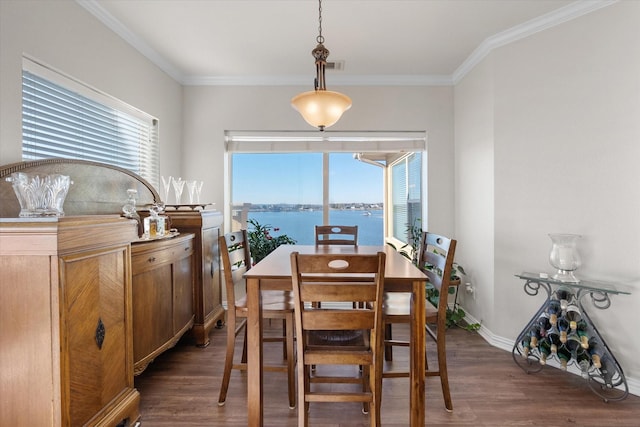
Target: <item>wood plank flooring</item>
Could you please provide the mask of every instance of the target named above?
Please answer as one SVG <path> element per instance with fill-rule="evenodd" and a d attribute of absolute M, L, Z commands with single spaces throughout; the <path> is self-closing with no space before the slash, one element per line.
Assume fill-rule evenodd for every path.
<path fill-rule="evenodd" d="M 526 375 L 514 362 L 510 353 L 490 346 L 479 335 L 459 329 L 450 329 L 447 336 L 449 374 L 454 410 L 451 414 L 445 410 L 438 377 L 429 377 L 426 381 L 426 426 L 471 426 L 494 427 L 507 426 L 640 427 L 640 397 L 630 395 L 625 401 L 606 403 L 592 392 L 582 378 L 547 366 L 540 373 Z M 226 404 L 219 408 L 217 402 L 224 358 L 225 329 L 214 329 L 211 333 L 211 344 L 206 348 L 197 348 L 185 340 L 156 359 L 143 374 L 135 378 L 135 384 L 141 395 L 141 414 L 143 427 L 247 426 L 246 399 L 246 372 L 233 371 Z M 265 426 L 297 426 L 296 410 L 288 410 L 285 373 L 265 372 Z M 384 379 L 383 384 L 382 420 L 384 427 L 408 427 L 408 379 Z M 362 414 L 360 404 L 319 404 L 311 405 L 310 425 L 327 427 L 368 426 L 368 417 Z M 282 349 L 275 344 L 268 344 L 265 357 L 272 363 L 282 357 Z M 393 364 L 407 364 L 407 356 L 404 349 L 395 348 Z M 432 342 L 428 342 L 428 357 L 435 362 L 435 353 Z M 403 336 L 403 325 L 394 325 L 394 335 Z M 240 355 L 240 339 L 238 339 L 236 356 Z"/>

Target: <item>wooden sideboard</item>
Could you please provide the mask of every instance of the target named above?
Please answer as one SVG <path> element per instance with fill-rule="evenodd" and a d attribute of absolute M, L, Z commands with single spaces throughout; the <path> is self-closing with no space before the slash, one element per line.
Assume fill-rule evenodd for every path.
<path fill-rule="evenodd" d="M 223 220 L 223 215 L 219 211 L 173 210 L 168 209 L 165 213 L 171 218 L 171 226 L 178 229 L 182 233 L 195 233 L 195 239 L 194 245 L 195 271 L 194 305 L 195 315 L 194 325 L 191 331 L 196 345 L 203 347 L 209 345 L 209 334 L 212 327 L 222 323 L 224 319 L 225 311 L 222 304 L 222 298 L 220 260 L 218 245 L 218 238 Z"/>
<path fill-rule="evenodd" d="M 94 426 L 137 425 L 139 418 L 139 393 L 134 389 L 131 301 L 131 241 L 137 238 L 136 222 L 113 215 L 93 215 L 58 218 L 0 218 L 0 357 L 0 424 L 10 426 Z"/>
<path fill-rule="evenodd" d="M 132 247 L 132 267 L 134 374 L 138 375 L 161 353 L 174 346 L 181 337 L 194 325 L 194 234 L 189 233 L 168 239 L 134 243 Z"/>

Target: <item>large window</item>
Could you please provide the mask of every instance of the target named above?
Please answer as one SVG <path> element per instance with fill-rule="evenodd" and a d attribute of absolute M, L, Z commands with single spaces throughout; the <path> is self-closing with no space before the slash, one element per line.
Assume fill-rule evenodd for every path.
<path fill-rule="evenodd" d="M 359 225 L 359 242 L 363 245 L 379 245 L 384 243 L 383 216 L 383 168 L 357 161 L 351 153 L 238 153 L 231 156 L 232 203 L 235 219 L 234 228 L 246 227 L 249 220 L 255 220 L 261 224 L 274 226 L 301 244 L 314 244 L 314 226 L 323 224 L 328 217 L 327 223 L 345 225 Z"/>
<path fill-rule="evenodd" d="M 393 237 L 403 242 L 407 242 L 407 228 L 415 225 L 422 226 L 422 186 L 421 182 L 422 172 L 422 154 L 418 152 L 410 154 L 391 164 L 391 176 L 390 180 L 392 207 L 392 228 L 391 233 Z"/>
<path fill-rule="evenodd" d="M 121 167 L 139 174 L 158 189 L 158 123 L 156 119 L 94 89 L 50 69 L 25 59 L 23 68 L 22 103 L 23 160 L 32 160 L 52 158 L 71 158 L 99 162 Z"/>
<path fill-rule="evenodd" d="M 297 240 L 301 244 L 314 244 L 313 225 L 321 224 L 358 225 L 360 245 L 380 245 L 390 238 L 406 242 L 407 224 L 415 218 L 420 218 L 422 210 L 421 153 L 425 146 L 425 132 L 388 135 L 322 132 L 315 132 L 307 134 L 227 133 L 229 192 L 227 218 L 232 219 L 228 225 L 233 230 L 248 226 L 248 221 L 253 219 L 264 225 L 269 225 Z"/>

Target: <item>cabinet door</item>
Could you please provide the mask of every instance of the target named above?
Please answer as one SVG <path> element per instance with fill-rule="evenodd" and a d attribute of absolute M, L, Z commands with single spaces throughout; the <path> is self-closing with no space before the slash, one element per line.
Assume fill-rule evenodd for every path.
<path fill-rule="evenodd" d="M 218 242 L 219 228 L 209 228 L 202 231 L 203 247 L 203 296 L 204 312 L 205 318 L 211 315 L 214 310 L 220 310 L 222 304 L 221 293 L 221 283 L 219 261 Z"/>
<path fill-rule="evenodd" d="M 172 264 L 162 264 L 133 276 L 133 326 L 134 360 L 136 364 L 155 351 L 173 337 L 172 308 Z M 150 255 L 142 254 L 143 258 Z"/>
<path fill-rule="evenodd" d="M 175 261 L 173 265 L 174 285 L 173 319 L 174 317 L 173 333 L 175 334 L 179 332 L 187 326 L 191 326 L 194 318 L 193 297 L 193 259 L 190 252 L 189 256 Z"/>
<path fill-rule="evenodd" d="M 126 336 L 127 290 L 129 285 L 128 266 L 129 250 L 128 246 L 113 248 L 63 256 L 60 260 L 61 311 L 62 347 L 67 350 L 61 352 L 63 414 L 64 424 L 75 426 L 83 425 L 128 387 L 133 387 L 132 378 L 127 372 L 131 367 L 127 357 L 128 353 Z"/>

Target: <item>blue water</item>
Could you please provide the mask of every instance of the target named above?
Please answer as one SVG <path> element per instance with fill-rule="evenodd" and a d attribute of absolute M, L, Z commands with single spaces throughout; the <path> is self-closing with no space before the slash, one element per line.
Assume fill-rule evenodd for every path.
<path fill-rule="evenodd" d="M 298 244 L 311 245 L 315 243 L 315 237 L 314 226 L 322 224 L 322 211 L 269 212 L 248 212 L 248 218 L 256 220 L 262 225 L 270 225 L 281 230 L 270 233 L 275 236 L 285 234 L 296 240 Z M 329 223 L 337 225 L 358 225 L 358 245 L 384 245 L 383 230 L 383 210 L 370 210 L 371 216 L 364 215 L 362 210 L 331 210 Z"/>

